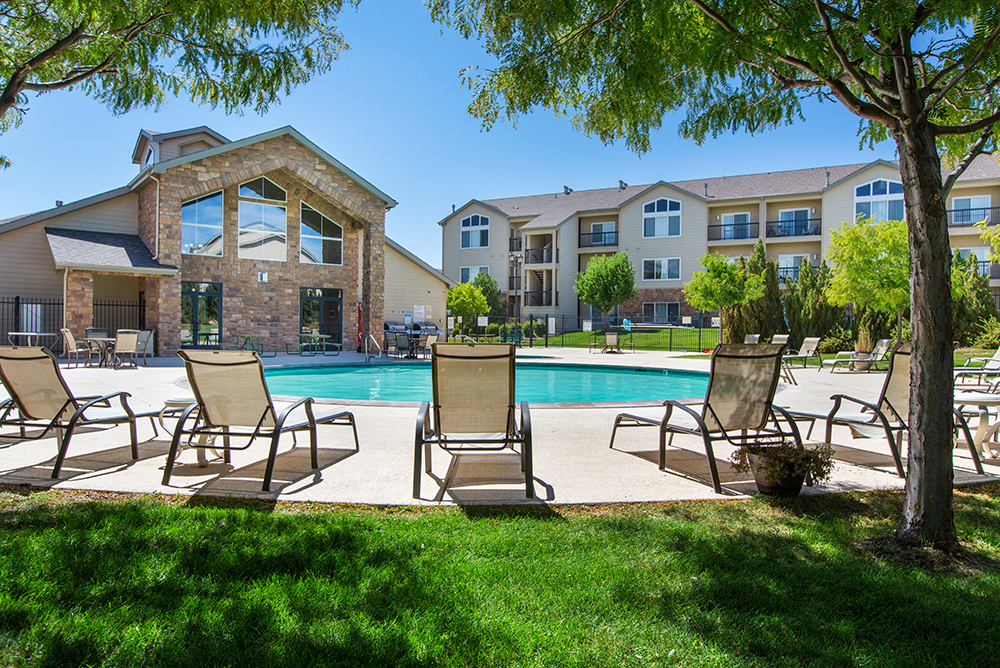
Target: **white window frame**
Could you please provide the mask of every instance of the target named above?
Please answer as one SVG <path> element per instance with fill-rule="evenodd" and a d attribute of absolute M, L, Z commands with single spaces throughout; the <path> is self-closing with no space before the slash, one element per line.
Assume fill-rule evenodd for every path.
<path fill-rule="evenodd" d="M 274 262 L 285 262 L 287 259 L 288 237 L 287 222 L 287 206 L 278 205 L 259 200 L 249 201 L 244 201 L 240 200 L 238 204 L 237 245 L 239 258 L 252 260 Z M 256 257 L 245 255 L 243 247 L 239 244 L 239 237 L 244 231 L 249 232 L 255 232 L 259 230 L 243 226 L 243 217 L 242 212 L 244 205 L 251 206 L 271 207 L 282 210 L 284 214 L 284 229 L 280 236 L 284 239 L 282 256 L 280 259 L 274 258 L 270 258 Z"/>
<path fill-rule="evenodd" d="M 219 195 L 222 197 L 222 215 L 218 226 L 212 225 L 201 224 L 197 222 L 189 223 L 181 222 L 182 234 L 183 241 L 183 227 L 192 227 L 218 230 L 220 241 L 220 252 L 216 255 L 208 255 L 200 253 L 195 253 L 185 252 L 182 245 L 182 255 L 189 255 L 199 257 L 224 257 L 224 234 L 223 234 L 225 223 L 225 198 L 224 191 L 219 190 L 181 203 L 182 210 L 185 205 L 190 204 Z"/>
<path fill-rule="evenodd" d="M 721 214 L 721 219 L 723 227 L 722 240 L 746 239 L 752 238 L 750 234 L 751 217 L 752 215 L 750 211 L 726 213 Z M 747 231 L 746 236 L 741 237 L 737 237 L 735 233 L 735 229 L 737 225 L 745 225 Z M 734 219 L 738 216 L 746 216 L 746 223 L 740 223 Z"/>
<path fill-rule="evenodd" d="M 971 213 L 963 216 L 958 212 L 986 209 L 985 222 L 992 222 L 991 209 L 991 195 L 987 194 L 985 195 L 963 196 L 960 197 L 952 196 L 952 222 L 968 223 L 977 222 L 972 220 Z M 960 207 L 957 203 L 961 200 L 969 200 L 969 207 Z M 985 200 L 985 206 L 974 206 L 972 200 Z M 962 216 L 966 220 L 959 221 Z"/>
<path fill-rule="evenodd" d="M 299 220 L 300 226 L 300 246 L 299 260 L 301 264 L 313 265 L 336 266 L 343 266 L 344 262 L 344 227 L 335 221 L 324 215 L 316 209 L 303 202 L 300 201 L 300 216 Z M 328 263 L 320 261 L 314 262 L 303 260 L 304 246 L 302 242 L 302 238 L 319 239 L 321 244 L 320 257 L 322 261 L 322 243 L 328 241 L 336 241 L 340 243 L 340 257 L 341 261 L 338 263 Z M 341 237 L 328 237 L 315 234 L 313 230 L 306 225 L 303 220 L 302 214 L 305 209 L 312 211 L 319 215 L 324 221 L 328 221 L 335 226 L 340 229 Z M 286 245 L 287 243 L 287 219 L 286 221 Z"/>
<path fill-rule="evenodd" d="M 258 201 L 269 202 L 278 202 L 287 203 L 287 191 L 283 188 L 279 186 L 267 177 L 262 175 L 246 181 L 240 184 L 237 189 L 237 193 L 240 198 Z M 257 180 L 262 180 L 267 182 L 282 192 L 283 196 L 281 199 L 274 199 L 261 196 L 243 194 L 241 191 L 245 185 Z"/>
<path fill-rule="evenodd" d="M 877 221 L 891 220 L 889 216 L 889 206 L 891 202 L 900 201 L 903 207 L 901 219 L 905 219 L 905 205 L 901 182 L 886 178 L 880 178 L 854 186 L 854 204 L 855 218 L 865 215 L 857 210 L 860 204 L 868 204 L 871 213 L 865 218 L 873 218 Z M 857 194 L 858 190 L 868 185 L 870 192 L 877 182 L 886 182 L 886 193 L 877 195 L 870 194 L 866 196 Z M 875 206 L 885 203 L 885 213 L 874 211 Z M 893 184 L 899 186 L 901 192 L 895 193 L 891 192 Z"/>
<path fill-rule="evenodd" d="M 672 257 L 670 258 L 659 258 L 643 259 L 642 263 L 642 281 L 655 281 L 680 280 L 682 275 L 682 259 L 679 257 Z M 656 274 L 656 263 L 660 263 L 660 278 L 646 278 L 646 263 L 653 262 L 653 273 Z M 674 278 L 669 276 L 669 267 L 671 261 L 676 261 L 677 265 L 677 274 Z"/>
<path fill-rule="evenodd" d="M 666 324 L 670 322 L 670 305 L 676 305 L 677 317 L 680 318 L 680 302 L 643 302 L 642 308 L 643 320 L 645 322 L 650 322 L 646 318 L 646 306 L 648 305 L 653 307 L 653 318 L 652 322 L 655 324 Z M 656 306 L 663 306 L 664 315 L 663 316 L 664 320 L 657 320 L 656 311 Z"/>
<path fill-rule="evenodd" d="M 681 201 L 663 197 L 662 197 L 643 203 L 641 220 L 642 230 L 642 238 L 646 239 L 651 238 L 659 238 L 678 237 L 682 236 L 682 216 L 683 206 Z M 653 218 L 654 235 L 646 235 L 646 219 Z M 665 234 L 660 235 L 655 233 L 657 225 L 657 221 L 662 218 L 664 220 L 665 230 Z M 670 234 L 670 220 L 675 217 L 677 218 L 677 234 Z M 667 201 L 667 210 L 662 212 L 656 211 L 656 204 L 661 201 Z M 647 213 L 647 209 L 651 204 L 655 210 Z M 670 209 L 670 204 L 677 204 L 677 209 Z"/>
<path fill-rule="evenodd" d="M 468 249 L 489 248 L 491 239 L 490 230 L 490 217 L 482 214 L 471 214 L 460 220 L 460 249 Z M 477 237 L 478 242 L 475 246 L 471 244 L 465 245 L 465 233 L 469 231 L 469 238 L 471 243 L 473 231 L 480 233 Z M 487 244 L 481 245 L 481 233 L 485 229 L 487 236 Z M 472 222 L 473 217 L 479 217 L 479 223 L 473 227 Z M 468 220 L 468 225 L 465 224 Z"/>
<path fill-rule="evenodd" d="M 483 273 L 490 275 L 490 267 L 487 265 L 482 265 L 480 266 L 468 266 L 460 267 L 459 272 L 459 283 L 472 283 L 478 274 Z M 467 280 L 462 280 L 462 273 L 468 270 L 468 276 Z"/>

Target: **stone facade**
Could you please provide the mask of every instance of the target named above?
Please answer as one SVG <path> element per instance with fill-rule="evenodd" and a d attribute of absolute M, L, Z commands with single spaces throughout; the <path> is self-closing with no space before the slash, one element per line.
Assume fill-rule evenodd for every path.
<path fill-rule="evenodd" d="M 64 326 L 77 335 L 82 336 L 85 330 L 93 326 L 93 301 L 94 285 L 93 276 L 90 272 L 76 271 L 68 271 L 66 278 L 65 293 Z"/>
<path fill-rule="evenodd" d="M 680 316 L 699 316 L 702 312 L 687 304 L 682 288 L 661 288 L 657 289 L 649 288 L 639 288 L 635 299 L 629 301 L 619 307 L 619 313 L 641 315 L 643 311 L 643 304 L 655 302 L 679 302 Z"/>

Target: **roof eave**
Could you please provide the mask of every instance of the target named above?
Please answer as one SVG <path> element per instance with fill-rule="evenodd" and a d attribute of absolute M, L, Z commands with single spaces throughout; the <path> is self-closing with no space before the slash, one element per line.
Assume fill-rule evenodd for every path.
<path fill-rule="evenodd" d="M 151 267 L 145 268 L 121 266 L 79 264 L 77 263 L 56 263 L 54 267 L 58 270 L 68 269 L 76 271 L 93 271 L 113 273 L 131 274 L 154 275 L 172 276 L 177 274 L 181 270 L 171 267 L 163 267 L 155 268 Z"/>

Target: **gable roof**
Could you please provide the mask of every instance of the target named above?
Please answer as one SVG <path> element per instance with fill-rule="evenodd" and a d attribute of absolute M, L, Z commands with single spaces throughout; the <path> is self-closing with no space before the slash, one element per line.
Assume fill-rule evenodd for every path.
<path fill-rule="evenodd" d="M 740 175 L 678 181 L 672 182 L 674 186 L 707 199 L 733 199 L 769 196 L 820 193 L 859 172 L 878 164 L 884 164 L 898 169 L 898 164 L 881 160 L 866 163 Z"/>
<path fill-rule="evenodd" d="M 175 167 L 208 157 L 235 150 L 285 135 L 291 136 L 325 161 L 348 176 L 366 190 L 385 203 L 387 209 L 396 206 L 398 202 L 361 177 L 353 171 L 305 137 L 291 126 L 285 126 L 271 131 L 189 154 L 157 163 L 144 170 L 130 185 L 135 184 L 142 180 L 149 174 L 161 174 Z"/>
<path fill-rule="evenodd" d="M 385 241 L 388 245 L 424 270 L 438 279 L 445 283 L 448 288 L 452 287 L 452 281 L 439 271 L 428 264 L 396 242 L 386 236 Z"/>
<path fill-rule="evenodd" d="M 143 129 L 137 138 L 132 157 L 132 163 L 139 164 L 142 160 L 142 155 L 143 151 L 151 139 L 160 142 L 184 136 L 203 133 L 213 137 L 223 144 L 229 144 L 230 140 L 205 125 L 196 127 L 173 132 L 163 133 Z"/>
<path fill-rule="evenodd" d="M 0 221 L 0 234 L 4 233 L 38 222 L 42 221 L 115 198 L 130 193 L 132 189 L 126 186 L 60 206 L 38 212 L 10 218 Z"/>
<path fill-rule="evenodd" d="M 71 268 L 70 269 L 119 273 L 173 275 L 178 272 L 177 267 L 161 264 L 153 258 L 151 252 L 137 235 L 45 227 L 45 234 L 57 269 Z"/>

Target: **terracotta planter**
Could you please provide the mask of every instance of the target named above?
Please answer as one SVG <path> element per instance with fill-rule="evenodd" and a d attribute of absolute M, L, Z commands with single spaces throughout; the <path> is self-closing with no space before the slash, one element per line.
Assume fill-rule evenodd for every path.
<path fill-rule="evenodd" d="M 759 492 L 764 495 L 784 497 L 799 496 L 805 478 L 805 474 L 794 475 L 790 474 L 777 477 L 773 477 L 765 473 L 762 466 L 757 466 L 757 461 L 774 455 L 757 455 L 748 453 L 747 458 L 754 476 L 755 482 Z"/>

